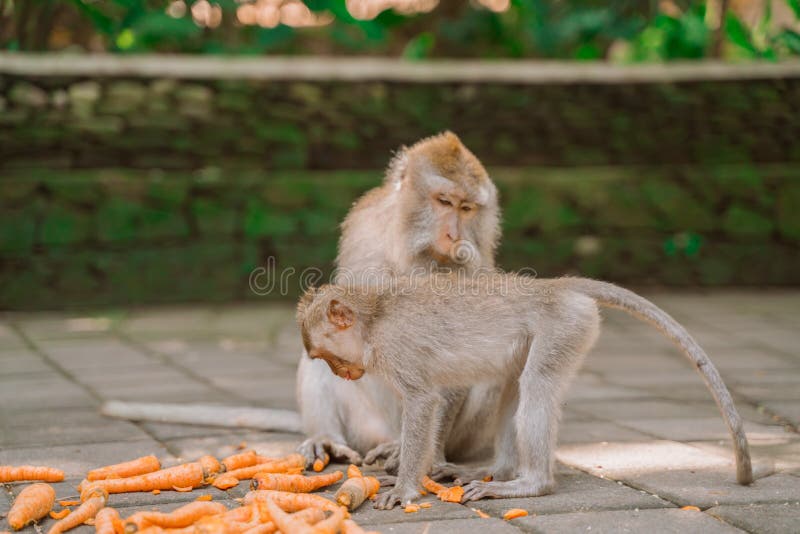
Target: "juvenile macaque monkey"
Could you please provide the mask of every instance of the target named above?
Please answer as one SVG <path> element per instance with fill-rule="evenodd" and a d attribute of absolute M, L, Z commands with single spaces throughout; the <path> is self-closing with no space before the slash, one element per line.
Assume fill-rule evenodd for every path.
<path fill-rule="evenodd" d="M 581 278 L 538 280 L 512 274 L 497 273 L 472 280 L 449 280 L 442 276 L 407 278 L 384 288 L 364 288 L 329 285 L 307 292 L 298 305 L 297 317 L 308 356 L 325 362 L 336 376 L 353 380 L 374 375 L 386 381 L 402 398 L 402 426 L 399 473 L 395 487 L 379 496 L 375 507 L 386 509 L 418 499 L 420 482 L 433 462 L 443 390 L 493 380 L 503 391 L 502 414 L 506 414 L 495 450 L 493 482 L 474 480 L 465 486 L 464 501 L 490 497 L 527 497 L 547 494 L 554 488 L 553 465 L 561 398 L 570 380 L 598 337 L 600 324 L 598 305 L 619 308 L 653 324 L 680 347 L 701 375 L 719 407 L 733 438 L 739 484 L 750 484 L 753 479 L 747 439 L 730 394 L 708 356 L 680 324 L 648 300 L 612 284 Z"/>

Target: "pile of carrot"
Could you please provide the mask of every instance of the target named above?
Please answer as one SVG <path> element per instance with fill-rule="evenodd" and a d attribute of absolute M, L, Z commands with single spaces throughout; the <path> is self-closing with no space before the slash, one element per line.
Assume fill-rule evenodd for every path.
<path fill-rule="evenodd" d="M 23 488 L 17 496 L 7 516 L 9 526 L 16 531 L 50 516 L 55 520 L 47 534 L 61 534 L 83 524 L 94 524 L 97 534 L 364 534 L 364 530 L 349 518 L 349 513 L 377 492 L 380 484 L 374 477 L 364 477 L 356 466 L 350 466 L 347 472 L 348 479 L 339 490 L 334 501 L 312 493 L 340 481 L 344 474 L 340 471 L 307 476 L 302 474 L 306 463 L 303 456 L 295 454 L 280 458 L 264 457 L 249 449 L 220 460 L 212 456 L 204 456 L 195 461 L 164 468 L 154 455 L 91 470 L 79 485 L 80 500 L 59 500 L 60 509 L 55 510 L 56 492 L 48 482 L 64 481 L 64 471 L 47 467 L 21 466 L 0 466 L 0 483 L 21 482 L 37 482 Z M 232 487 L 246 479 L 252 479 L 251 490 L 242 501 L 242 506 L 232 509 L 211 500 L 211 495 L 204 495 L 168 513 L 153 510 L 137 512 L 125 517 L 108 505 L 109 495 L 118 493 L 175 491 L 188 492 L 211 484 L 219 488 Z M 327 459 L 314 464 L 314 471 L 323 471 L 327 463 Z"/>

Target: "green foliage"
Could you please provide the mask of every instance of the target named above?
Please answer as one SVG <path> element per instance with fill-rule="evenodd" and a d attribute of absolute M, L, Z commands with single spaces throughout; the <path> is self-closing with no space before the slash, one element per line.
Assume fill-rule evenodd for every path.
<path fill-rule="evenodd" d="M 162 52 L 264 54 L 364 54 L 400 56 L 410 59 L 433 57 L 534 57 L 588 60 L 608 58 L 625 61 L 655 61 L 702 58 L 719 52 L 728 59 L 771 59 L 800 53 L 800 35 L 789 21 L 772 22 L 771 2 L 766 2 L 762 18 L 753 25 L 744 24 L 732 9 L 723 18 L 707 9 L 705 0 L 680 0 L 661 9 L 658 2 L 579 0 L 512 0 L 507 11 L 497 14 L 473 2 L 444 2 L 428 14 L 404 15 L 387 9 L 372 20 L 357 20 L 348 12 L 345 0 L 304 0 L 312 11 L 333 15 L 333 22 L 325 27 L 307 28 L 245 26 L 237 22 L 238 0 L 208 0 L 223 12 L 220 25 L 207 29 L 193 22 L 191 6 L 202 0 L 157 1 L 153 0 L 38 0 L 34 2 L 11 2 L 0 16 L 0 47 L 18 49 L 65 48 L 65 34 L 76 46 L 97 48 L 98 38 L 104 49 L 116 52 Z M 800 19 L 800 0 L 785 0 L 796 19 Z M 722 19 L 722 31 L 715 30 Z"/>

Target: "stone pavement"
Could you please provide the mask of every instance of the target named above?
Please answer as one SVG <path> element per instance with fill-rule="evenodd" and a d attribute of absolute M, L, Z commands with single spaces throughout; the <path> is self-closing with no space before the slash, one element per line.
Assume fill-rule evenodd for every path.
<path fill-rule="evenodd" d="M 483 530 L 494 532 L 800 532 L 800 324 L 800 292 L 731 292 L 653 294 L 652 298 L 688 327 L 718 365 L 745 419 L 759 480 L 749 489 L 735 485 L 731 448 L 717 409 L 696 373 L 671 344 L 651 328 L 615 311 L 605 311 L 605 332 L 570 391 L 560 435 L 557 493 L 540 498 L 479 501 L 470 505 L 489 514 L 492 519 L 481 519 L 467 506 L 439 503 L 418 513 L 378 512 L 365 505 L 354 516 L 363 525 L 384 533 L 428 533 Z M 65 469 L 68 481 L 55 485 L 60 499 L 76 496 L 74 486 L 88 469 L 152 453 L 171 464 L 206 453 L 226 455 L 243 441 L 265 454 L 286 454 L 300 442 L 300 435 L 110 420 L 98 414 L 98 405 L 109 399 L 174 402 L 203 402 L 294 408 L 294 374 L 300 347 L 290 304 L 215 306 L 200 305 L 96 314 L 5 314 L 0 320 L 0 464 L 47 464 Z M 157 505 L 165 511 L 197 496 L 195 492 L 113 495 L 110 502 L 124 513 Z M 0 516 L 5 514 L 20 485 L 5 485 L 0 493 Z M 228 492 L 201 490 L 228 504 L 247 491 L 244 484 Z M 532 515 L 508 523 L 499 518 L 511 507 L 525 508 Z M 686 504 L 701 507 L 702 513 L 679 510 Z M 52 519 L 34 528 L 41 533 Z M 0 531 L 9 528 L 0 518 Z"/>

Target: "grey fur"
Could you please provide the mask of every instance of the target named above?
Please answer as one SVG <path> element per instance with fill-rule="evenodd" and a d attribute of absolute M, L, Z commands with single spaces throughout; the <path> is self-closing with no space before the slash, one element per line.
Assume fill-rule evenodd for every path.
<path fill-rule="evenodd" d="M 489 280 L 461 281 L 445 286 L 435 283 L 437 277 L 401 281 L 402 291 L 373 288 L 323 287 L 298 315 L 299 325 L 315 351 L 322 349 L 385 380 L 402 398 L 402 433 L 397 485 L 379 497 L 376 507 L 385 508 L 417 499 L 419 482 L 431 467 L 442 418 L 440 409 L 446 388 L 468 388 L 492 378 L 504 393 L 499 413 L 502 417 L 492 482 L 472 481 L 465 488 L 465 501 L 488 497 L 521 497 L 547 494 L 554 488 L 553 465 L 561 399 L 569 382 L 598 337 L 600 324 L 598 305 L 620 308 L 652 323 L 680 346 L 702 375 L 734 437 L 738 482 L 746 484 L 753 482 L 747 440 L 730 394 L 706 354 L 680 325 L 665 312 L 637 294 L 607 283 L 577 278 L 537 280 L 499 272 Z M 333 301 L 354 311 L 355 327 L 331 330 L 326 314 Z"/>

